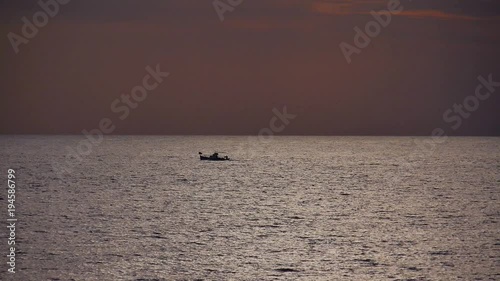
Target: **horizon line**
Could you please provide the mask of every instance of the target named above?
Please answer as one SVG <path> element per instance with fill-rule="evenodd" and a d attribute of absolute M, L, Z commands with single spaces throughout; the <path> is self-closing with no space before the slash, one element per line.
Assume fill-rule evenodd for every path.
<path fill-rule="evenodd" d="M 404 135 L 362 134 L 296 134 L 277 134 L 272 137 L 298 137 L 296 136 L 305 137 L 438 137 L 438 136 L 416 134 L 414 135 Z M 109 136 L 182 136 L 186 137 L 191 136 L 216 136 L 239 137 L 243 137 L 247 136 L 252 137 L 258 137 L 261 135 L 249 134 L 103 134 L 104 137 Z M 64 133 L 55 134 L 39 133 L 20 133 L 10 134 L 0 133 L 0 136 L 85 136 L 84 134 Z M 440 137 L 500 137 L 500 135 L 477 135 L 472 134 L 468 135 L 445 135 Z"/>

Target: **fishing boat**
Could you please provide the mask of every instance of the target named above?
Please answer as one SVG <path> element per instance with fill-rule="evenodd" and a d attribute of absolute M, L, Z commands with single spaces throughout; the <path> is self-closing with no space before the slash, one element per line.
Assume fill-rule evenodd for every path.
<path fill-rule="evenodd" d="M 218 153 L 216 152 L 211 155 L 207 156 L 203 155 L 203 153 L 201 152 L 199 152 L 200 160 L 217 161 L 227 161 L 231 159 L 228 156 L 220 157 Z"/>

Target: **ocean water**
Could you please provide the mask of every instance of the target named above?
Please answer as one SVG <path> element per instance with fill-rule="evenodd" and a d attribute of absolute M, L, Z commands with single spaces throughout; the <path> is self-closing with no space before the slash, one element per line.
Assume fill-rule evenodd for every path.
<path fill-rule="evenodd" d="M 80 159 L 68 156 L 67 147 L 75 149 L 82 140 L 82 136 L 0 136 L 0 177 L 4 177 L 5 188 L 0 197 L 1 212 L 5 225 L 7 216 L 6 193 L 7 169 L 15 169 L 17 178 L 16 196 L 16 274 L 7 274 L 7 230 L 0 232 L 2 247 L 0 280 L 349 280 L 500 280 L 500 138 L 450 138 L 434 147 L 415 145 L 424 138 L 400 137 L 276 137 L 269 141 L 254 137 L 221 137 L 110 136 Z M 198 161 L 198 151 L 209 153 L 215 150 L 222 151 L 235 160 L 223 162 Z"/>

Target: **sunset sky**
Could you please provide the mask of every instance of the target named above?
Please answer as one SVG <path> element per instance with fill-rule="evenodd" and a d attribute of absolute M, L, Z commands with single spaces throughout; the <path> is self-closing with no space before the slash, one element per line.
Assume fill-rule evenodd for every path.
<path fill-rule="evenodd" d="M 489 0 L 401 0 L 402 11 L 392 16 L 391 21 L 359 54 L 352 55 L 352 62 L 348 64 L 339 46 L 343 42 L 354 45 L 355 26 L 362 28 L 374 18 L 369 12 L 386 9 L 390 0 L 245 0 L 232 11 L 224 13 L 224 21 L 220 21 L 212 0 L 73 0 L 59 7 L 60 11 L 26 44 L 19 45 L 19 54 L 15 53 L 8 36 L 10 32 L 22 35 L 22 16 L 32 20 L 34 14 L 41 9 L 36 1 L 0 1 L 1 26 L 0 133 L 75 134 L 98 127 L 101 118 L 110 118 L 116 126 L 115 134 L 257 134 L 261 128 L 268 127 L 274 108 L 281 110 L 285 105 L 289 113 L 298 115 L 281 134 L 348 135 L 430 135 L 434 128 L 441 127 L 449 135 L 500 135 L 500 87 L 488 98 L 480 102 L 479 107 L 455 129 L 443 119 L 443 113 L 473 94 L 479 84 L 478 77 L 492 75 L 494 81 L 500 81 L 500 1 Z M 142 83 L 147 66 L 156 67 L 171 74 L 122 121 L 111 109 L 112 102 Z"/>

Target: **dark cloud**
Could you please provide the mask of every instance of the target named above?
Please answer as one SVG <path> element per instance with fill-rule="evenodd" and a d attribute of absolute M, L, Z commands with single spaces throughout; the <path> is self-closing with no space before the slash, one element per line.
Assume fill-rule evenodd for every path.
<path fill-rule="evenodd" d="M 466 20 L 500 20 L 500 2 L 492 0 L 463 0 L 459 1 L 453 0 L 444 0 L 440 1 L 424 0 L 416 1 L 402 0 L 398 2 L 405 10 L 399 16 L 406 16 L 416 18 L 432 18 L 443 19 Z M 356 14 L 368 14 L 373 10 L 375 11 L 383 9 L 387 9 L 387 4 L 391 1 L 387 0 L 317 0 L 312 2 L 312 11 L 325 14 L 345 16 Z"/>

